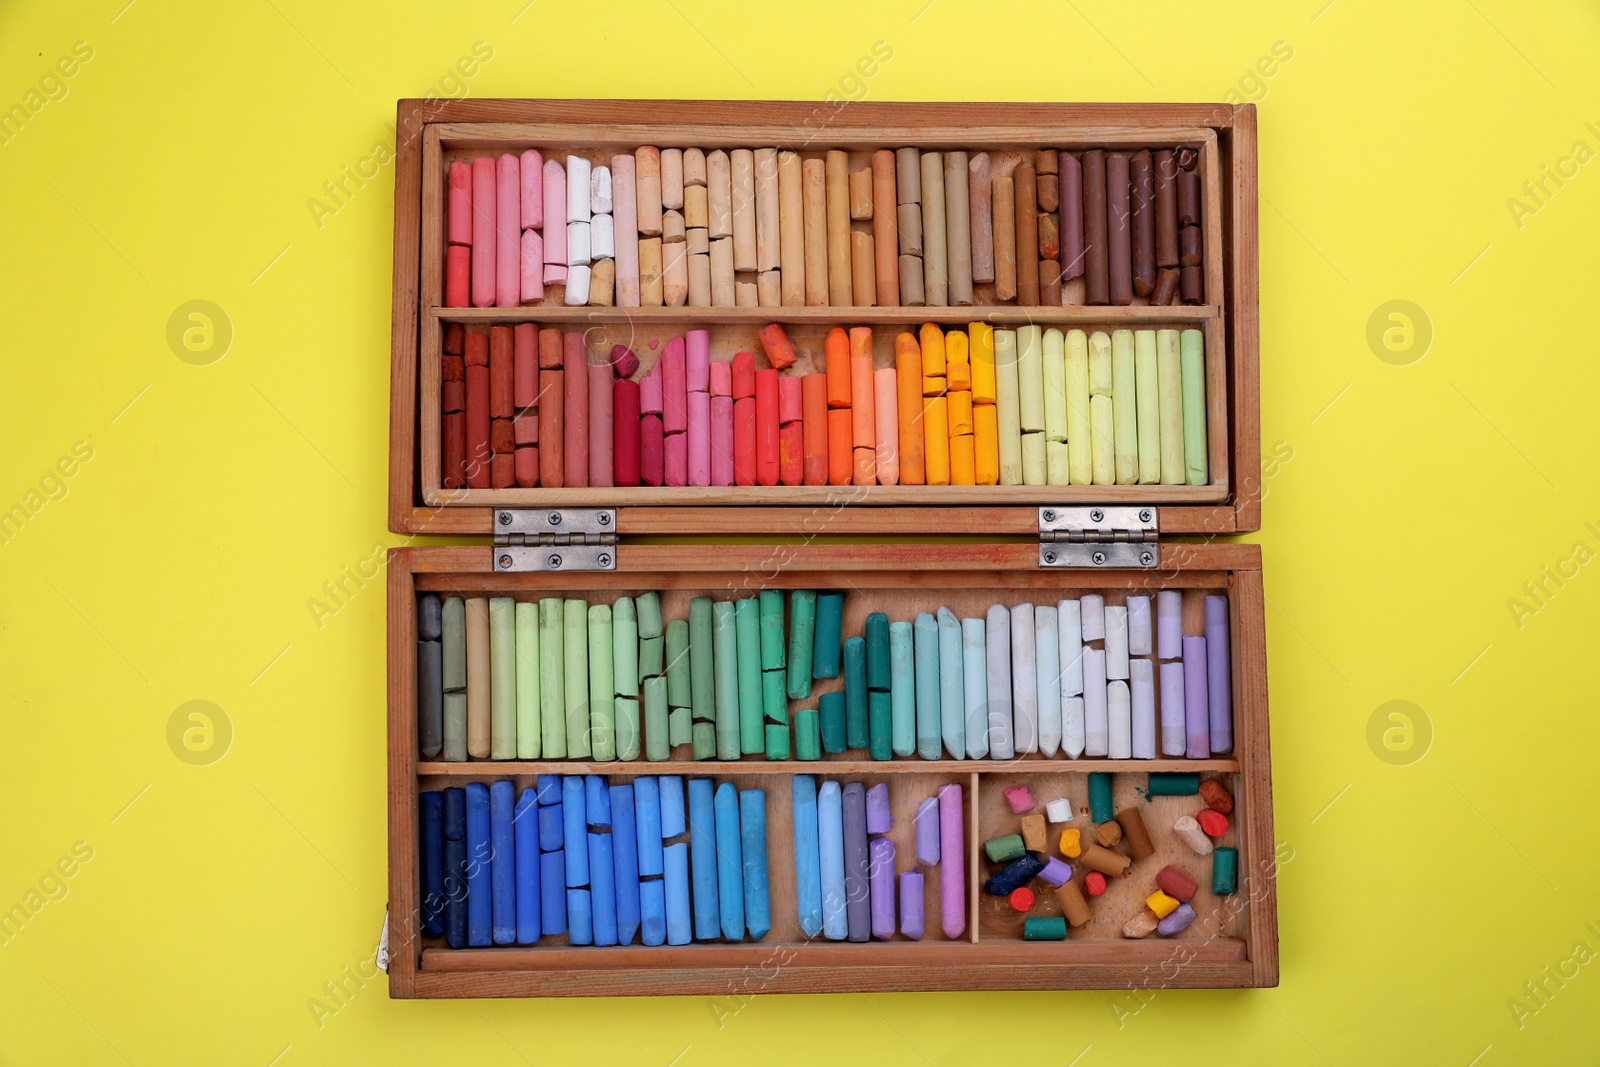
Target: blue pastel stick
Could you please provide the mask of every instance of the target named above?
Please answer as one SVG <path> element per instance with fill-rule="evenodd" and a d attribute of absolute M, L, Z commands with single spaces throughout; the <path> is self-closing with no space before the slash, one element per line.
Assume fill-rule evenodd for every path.
<path fill-rule="evenodd" d="M 543 934 L 553 936 L 567 932 L 567 920 L 564 852 L 559 849 L 543 853 L 540 857 L 541 874 L 540 881 L 540 923 Z"/>
<path fill-rule="evenodd" d="M 819 789 L 817 798 L 819 863 L 824 937 L 830 940 L 844 940 L 848 934 L 844 864 L 844 849 L 841 792 L 838 782 L 824 781 Z"/>
<path fill-rule="evenodd" d="M 563 820 L 563 805 L 558 802 L 554 805 L 542 806 L 538 809 L 538 839 L 539 851 L 544 852 L 560 851 L 563 847 L 565 830 Z"/>
<path fill-rule="evenodd" d="M 593 943 L 598 946 L 612 946 L 618 943 L 617 912 L 612 834 L 591 831 L 588 835 L 590 878 L 590 900 L 593 929 Z"/>
<path fill-rule="evenodd" d="M 749 789 L 738 792 L 741 854 L 743 869 L 744 915 L 747 933 L 751 939 L 759 941 L 771 928 L 765 803 L 764 790 Z"/>
<path fill-rule="evenodd" d="M 563 777 L 563 801 L 564 851 L 566 855 L 566 884 L 569 889 L 588 885 L 589 881 L 585 791 L 583 777 L 574 775 Z"/>
<path fill-rule="evenodd" d="M 864 786 L 859 782 L 850 782 L 843 787 L 841 807 L 844 851 L 846 906 L 848 939 L 853 942 L 867 942 L 871 936 L 870 893 L 870 866 Z"/>
<path fill-rule="evenodd" d="M 631 945 L 640 927 L 638 847 L 635 827 L 634 792 L 632 784 L 611 785 L 612 846 L 615 878 L 617 941 L 620 945 Z"/>
<path fill-rule="evenodd" d="M 666 919 L 667 943 L 674 946 L 687 945 L 691 940 L 690 873 L 689 847 L 684 841 L 664 846 L 664 892 Z"/>
<path fill-rule="evenodd" d="M 567 907 L 569 944 L 581 946 L 593 944 L 594 940 L 591 894 L 589 888 L 569 888 L 567 892 Z"/>
<path fill-rule="evenodd" d="M 937 623 L 933 615 L 925 612 L 917 616 L 914 625 L 915 700 L 916 706 L 916 742 L 918 755 L 924 759 L 935 760 L 940 758 L 942 733 L 939 680 L 939 635 Z"/>
<path fill-rule="evenodd" d="M 589 775 L 584 778 L 587 826 L 609 828 L 611 824 L 610 792 L 605 778 L 597 775 Z"/>
<path fill-rule="evenodd" d="M 797 774 L 792 777 L 792 808 L 796 882 L 796 902 L 799 924 L 806 937 L 813 938 L 823 931 L 822 894 L 818 837 L 818 801 L 816 779 L 813 775 Z"/>
<path fill-rule="evenodd" d="M 496 945 L 513 944 L 516 940 L 516 890 L 515 851 L 513 821 L 515 805 L 515 785 L 507 779 L 491 783 L 489 790 L 491 903 L 492 907 L 492 940 Z"/>
<path fill-rule="evenodd" d="M 720 911 L 718 901 L 718 875 L 716 822 L 713 783 L 709 778 L 691 778 L 688 783 L 689 832 L 693 889 L 694 935 L 697 940 L 711 940 L 720 936 Z"/>
<path fill-rule="evenodd" d="M 658 783 L 660 807 L 661 836 L 664 841 L 684 834 L 687 828 L 683 778 L 679 776 L 659 776 Z"/>
<path fill-rule="evenodd" d="M 537 794 L 535 789 L 523 789 L 517 801 L 513 822 L 514 829 L 516 892 L 515 896 L 516 940 L 518 944 L 534 944 L 540 939 L 540 884 L 541 862 L 540 857 Z"/>
<path fill-rule="evenodd" d="M 467 856 L 465 791 L 459 786 L 443 790 L 442 804 L 444 925 L 447 944 L 453 948 L 465 947 L 467 942 Z"/>
<path fill-rule="evenodd" d="M 740 821 L 737 789 L 730 783 L 724 783 L 716 789 L 714 797 L 714 815 L 715 819 L 718 907 L 722 937 L 730 941 L 742 941 L 745 933 Z"/>
<path fill-rule="evenodd" d="M 420 827 L 421 909 L 424 935 L 431 937 L 441 937 L 444 930 L 443 915 L 444 903 L 443 886 L 444 870 L 443 849 L 442 794 L 436 790 L 419 794 Z"/>
<path fill-rule="evenodd" d="M 485 947 L 492 944 L 492 885 L 491 870 L 492 852 L 488 786 L 482 783 L 470 783 L 465 786 L 466 793 L 468 866 L 467 873 L 467 942 L 472 947 Z"/>
<path fill-rule="evenodd" d="M 550 805 L 559 804 L 562 799 L 562 776 L 553 774 L 542 774 L 537 776 L 537 789 L 538 803 L 542 805 Z"/>
<path fill-rule="evenodd" d="M 660 876 L 663 872 L 660 794 L 656 776 L 642 776 L 634 780 L 633 786 L 639 875 L 643 877 Z"/>
<path fill-rule="evenodd" d="M 654 947 L 665 943 L 667 936 L 666 901 L 666 883 L 662 877 L 654 877 L 640 881 L 641 940 L 644 945 Z"/>

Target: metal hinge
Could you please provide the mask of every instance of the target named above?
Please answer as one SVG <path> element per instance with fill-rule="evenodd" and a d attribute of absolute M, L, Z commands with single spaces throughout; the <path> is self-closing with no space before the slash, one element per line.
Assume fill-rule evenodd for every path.
<path fill-rule="evenodd" d="M 495 510 L 493 568 L 495 572 L 570 571 L 616 570 L 616 509 Z"/>
<path fill-rule="evenodd" d="M 1040 507 L 1039 512 L 1039 566 L 1052 568 L 1155 568 L 1159 557 L 1157 510 L 1149 506 L 1091 506 L 1087 507 Z"/>

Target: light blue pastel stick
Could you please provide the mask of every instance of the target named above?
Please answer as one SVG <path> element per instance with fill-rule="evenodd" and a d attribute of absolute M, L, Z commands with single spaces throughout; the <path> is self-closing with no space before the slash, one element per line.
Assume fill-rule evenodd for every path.
<path fill-rule="evenodd" d="M 569 889 L 587 886 L 589 882 L 585 786 L 583 776 L 571 775 L 562 778 L 563 802 L 562 800 L 566 883 Z"/>
<path fill-rule="evenodd" d="M 836 781 L 824 781 L 821 786 L 817 798 L 818 824 L 818 847 L 824 937 L 830 940 L 845 940 L 848 934 L 846 900 L 841 786 Z"/>
<path fill-rule="evenodd" d="M 914 624 L 914 650 L 917 752 L 922 759 L 937 760 L 941 754 L 941 718 L 939 680 L 939 635 L 937 623 L 933 615 L 925 612 L 918 615 Z M 958 752 L 954 754 L 958 759 L 963 753 Z"/>
<path fill-rule="evenodd" d="M 916 716 L 914 670 L 914 640 L 912 623 L 907 622 L 892 622 L 889 627 L 889 641 L 891 684 L 891 740 L 895 756 L 908 757 L 916 750 Z"/>
<path fill-rule="evenodd" d="M 663 875 L 660 795 L 658 781 L 655 776 L 641 776 L 633 781 L 639 872 L 641 878 Z"/>
<path fill-rule="evenodd" d="M 690 873 L 689 868 L 689 845 L 679 842 L 664 847 L 664 898 L 666 918 L 666 940 L 669 945 L 688 945 L 691 939 Z"/>
<path fill-rule="evenodd" d="M 808 938 L 815 938 L 823 930 L 821 880 L 818 835 L 818 808 L 816 779 L 813 775 L 799 774 L 792 777 L 792 806 L 796 883 L 796 903 L 800 927 Z"/>
<path fill-rule="evenodd" d="M 962 619 L 963 690 L 964 694 L 966 752 L 968 758 L 978 759 L 989 755 L 987 668 L 987 656 L 985 620 L 981 618 Z"/>
<path fill-rule="evenodd" d="M 745 926 L 750 939 L 759 941 L 771 928 L 765 801 L 764 790 L 750 789 L 739 792 L 739 814 L 744 895 Z"/>
<path fill-rule="evenodd" d="M 664 841 L 685 834 L 687 827 L 683 776 L 671 775 L 663 775 L 658 778 L 661 836 Z"/>
<path fill-rule="evenodd" d="M 717 861 L 717 896 L 722 936 L 729 941 L 743 941 L 745 930 L 743 870 L 739 805 L 737 790 L 731 783 L 726 782 L 717 787 L 714 798 Z"/>
<path fill-rule="evenodd" d="M 1012 691 L 1011 612 L 1002 605 L 993 605 L 988 611 L 988 626 L 986 680 L 988 691 L 988 746 L 994 758 L 1010 760 L 1014 755 L 1013 695 Z"/>
<path fill-rule="evenodd" d="M 641 941 L 643 945 L 652 947 L 664 944 L 667 938 L 666 881 L 658 877 L 640 881 Z"/>
<path fill-rule="evenodd" d="M 962 625 L 947 607 L 941 607 L 938 614 L 939 626 L 939 687 L 942 731 L 944 746 L 951 758 L 962 759 L 967 755 L 962 637 Z"/>
<path fill-rule="evenodd" d="M 716 821 L 713 782 L 707 778 L 691 778 L 688 783 L 690 854 L 693 889 L 694 936 L 698 940 L 712 940 L 720 936 L 721 929 L 718 896 L 718 875 Z"/>

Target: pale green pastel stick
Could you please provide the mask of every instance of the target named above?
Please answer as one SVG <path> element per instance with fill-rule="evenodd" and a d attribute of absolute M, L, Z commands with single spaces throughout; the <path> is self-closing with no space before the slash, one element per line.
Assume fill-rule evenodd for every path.
<path fill-rule="evenodd" d="M 1065 337 L 1061 329 L 1052 327 L 1043 332 L 1042 341 L 1044 427 L 1047 442 L 1066 442 L 1068 435 L 1066 407 L 1065 354 Z"/>
<path fill-rule="evenodd" d="M 498 760 L 515 759 L 517 750 L 517 709 L 515 601 L 509 597 L 489 598 L 491 703 L 491 758 Z"/>
<path fill-rule="evenodd" d="M 1065 350 L 1065 367 L 1068 432 L 1068 456 L 1070 485 L 1087 485 L 1093 482 L 1089 401 L 1089 373 L 1088 338 L 1084 331 L 1075 329 L 1067 332 Z"/>
<path fill-rule="evenodd" d="M 1188 485 L 1205 485 L 1209 483 L 1206 433 L 1204 357 L 1202 332 L 1197 329 L 1185 329 L 1180 334 L 1180 349 L 1185 467 L 1186 480 Z"/>
<path fill-rule="evenodd" d="M 693 736 L 693 721 L 690 709 L 686 707 L 669 707 L 669 717 L 668 721 L 670 744 L 674 746 L 691 743 Z"/>
<path fill-rule="evenodd" d="M 652 591 L 641 594 L 636 598 L 636 613 L 640 640 L 662 637 L 663 629 L 659 593 Z"/>
<path fill-rule="evenodd" d="M 591 756 L 591 728 L 589 702 L 588 633 L 587 601 L 569 598 L 563 602 L 563 636 L 565 713 L 567 728 L 567 757 L 584 758 Z"/>
<path fill-rule="evenodd" d="M 464 691 L 446 692 L 443 696 L 443 728 L 441 757 L 443 761 L 463 762 L 469 759 L 466 744 L 467 721 L 466 695 Z"/>
<path fill-rule="evenodd" d="M 518 759 L 539 759 L 542 749 L 540 656 L 538 606 L 532 602 L 517 602 L 515 610 L 516 652 L 516 753 Z"/>
<path fill-rule="evenodd" d="M 463 691 L 467 685 L 466 666 L 465 623 L 464 599 L 460 597 L 449 597 L 444 599 L 441 612 L 442 642 L 442 687 L 445 692 Z"/>
<path fill-rule="evenodd" d="M 730 601 L 720 601 L 713 604 L 714 630 L 714 704 L 715 744 L 717 759 L 736 760 L 740 754 L 740 707 L 736 605 Z M 757 711 L 759 716 L 759 687 L 756 696 Z M 755 651 L 759 665 L 759 646 Z"/>
<path fill-rule="evenodd" d="M 543 759 L 564 759 L 567 755 L 565 684 L 565 671 L 563 645 L 563 601 L 559 598 L 544 598 L 538 603 L 539 621 L 540 692 Z"/>
<path fill-rule="evenodd" d="M 609 605 L 592 605 L 588 610 L 589 701 L 592 755 L 595 760 L 609 761 L 617 758 L 615 700 L 616 691 L 613 675 L 613 639 L 612 612 Z"/>
<path fill-rule="evenodd" d="M 1160 425 L 1156 335 L 1155 330 L 1139 330 L 1134 333 L 1137 420 L 1138 484 L 1157 484 L 1160 480 Z"/>
<path fill-rule="evenodd" d="M 1028 325 L 1016 329 L 1018 380 L 1020 411 L 1020 428 L 1023 433 L 1039 433 L 1045 431 L 1045 386 L 1041 329 L 1038 325 Z"/>
<path fill-rule="evenodd" d="M 1069 452 L 1067 442 L 1046 440 L 1044 444 L 1046 469 L 1046 484 L 1064 486 L 1070 484 Z"/>
<path fill-rule="evenodd" d="M 638 643 L 638 680 L 641 686 L 646 679 L 664 674 L 665 662 L 664 652 L 665 640 L 663 636 L 642 639 Z"/>
<path fill-rule="evenodd" d="M 1089 334 L 1087 338 L 1089 362 L 1089 396 L 1110 396 L 1113 388 L 1112 348 L 1110 335 L 1103 331 L 1098 330 Z"/>
<path fill-rule="evenodd" d="M 669 708 L 669 742 L 672 747 L 690 743 L 692 736 L 692 689 L 690 659 L 690 628 L 687 620 L 677 619 L 667 622 L 665 629 L 665 651 L 666 663 L 664 671 L 667 682 L 667 696 Z"/>
<path fill-rule="evenodd" d="M 1181 484 L 1185 483 L 1181 375 L 1178 330 L 1164 329 L 1156 331 L 1160 442 L 1160 467 L 1162 484 Z"/>
<path fill-rule="evenodd" d="M 615 696 L 614 702 L 615 738 L 617 758 L 624 761 L 637 761 L 641 753 L 640 728 L 640 702 L 637 697 L 625 696 Z"/>
<path fill-rule="evenodd" d="M 1015 331 L 995 329 L 994 333 L 997 417 L 999 457 L 999 482 L 1003 485 L 1023 485 L 1019 375 L 1017 363 L 1017 337 Z"/>
<path fill-rule="evenodd" d="M 1136 399 L 1136 378 L 1133 331 L 1129 330 L 1117 330 L 1112 333 L 1112 365 L 1113 387 L 1112 391 L 1115 453 L 1115 480 L 1117 484 L 1136 484 L 1138 480 L 1138 429 Z"/>
<path fill-rule="evenodd" d="M 669 711 L 667 696 L 667 684 L 665 676 L 656 676 L 645 679 L 642 684 L 644 719 L 644 742 L 646 759 L 653 761 L 663 761 L 670 758 Z"/>
<path fill-rule="evenodd" d="M 1045 433 L 1040 432 L 1024 432 L 1021 436 L 1021 443 L 1023 474 L 1023 483 L 1030 486 L 1045 485 L 1047 480 L 1047 462 Z"/>
<path fill-rule="evenodd" d="M 639 661 L 639 644 L 635 602 L 631 597 L 620 597 L 612 606 L 612 626 L 613 646 L 612 657 L 615 694 L 619 696 L 638 697 Z"/>
<path fill-rule="evenodd" d="M 1115 485 L 1114 421 L 1112 398 L 1108 395 L 1095 395 L 1090 397 L 1092 469 L 1094 485 Z"/>

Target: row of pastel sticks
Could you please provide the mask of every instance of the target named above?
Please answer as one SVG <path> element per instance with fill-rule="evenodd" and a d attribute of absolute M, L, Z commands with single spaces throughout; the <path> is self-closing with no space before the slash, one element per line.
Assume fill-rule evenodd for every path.
<path fill-rule="evenodd" d="M 1204 634 L 1183 634 L 1183 593 L 1164 590 L 1150 596 L 1129 594 L 1120 605 L 1095 592 L 1049 605 L 993 605 L 983 617 L 960 619 L 947 606 L 892 624 L 883 612 L 868 614 L 862 636 L 843 637 L 844 593 L 792 590 L 786 619 L 783 592 L 765 589 L 759 596 L 728 601 L 691 597 L 687 619 L 664 621 L 656 592 L 593 605 L 582 599 L 445 598 L 423 593 L 418 602 L 418 743 L 423 758 L 667 760 L 676 746 L 691 745 L 693 758 L 733 760 L 747 755 L 810 760 L 862 748 L 874 758 L 1010 759 L 1019 754 L 1152 759 L 1160 755 L 1205 758 L 1232 748 L 1232 694 L 1227 597 L 1204 596 Z M 810 700 L 815 679 L 843 682 L 795 712 L 791 745 L 789 702 Z"/>
<path fill-rule="evenodd" d="M 584 334 L 524 324 L 469 331 L 453 323 L 445 332 L 441 369 L 442 479 L 444 488 L 628 486 L 1207 484 L 1209 480 L 1204 343 L 1200 329 L 1086 331 L 1028 326 L 1011 331 L 976 323 L 947 331 L 932 323 L 895 338 L 895 366 L 876 370 L 871 328 L 833 329 L 825 338 L 821 372 L 780 378 L 797 361 L 794 346 L 777 323 L 760 331 L 767 368 L 748 352 L 713 361 L 709 331 L 696 329 L 666 342 L 659 360 L 637 382 L 638 356 L 620 344 L 603 360 L 590 360 Z"/>
<path fill-rule="evenodd" d="M 850 154 L 839 149 L 811 155 L 776 148 L 712 150 L 643 147 L 597 164 L 582 155 L 545 159 L 538 150 L 451 162 L 447 177 L 445 307 L 507 307 L 543 303 L 546 285 L 562 284 L 568 306 L 969 306 L 978 301 L 977 286 L 992 286 L 993 301 L 1032 305 L 1203 302 L 1200 154 L 1193 147 L 1073 152 L 1045 149 L 1025 155 L 883 149 L 852 171 Z M 1068 284 L 1082 277 L 1081 293 Z"/>
<path fill-rule="evenodd" d="M 570 945 L 683 945 L 695 940 L 760 940 L 771 927 L 764 792 L 699 778 L 685 779 L 675 776 L 645 776 L 612 785 L 602 776 L 539 775 L 536 786 L 517 793 L 511 780 L 420 793 L 422 919 L 426 935 L 444 938 L 451 948 L 538 943 L 543 936 L 566 935 Z"/>

